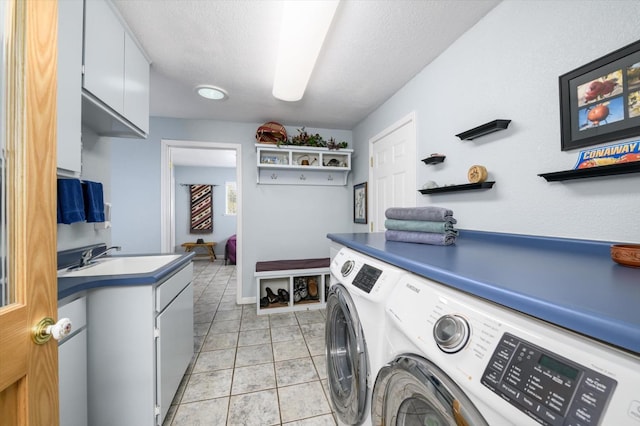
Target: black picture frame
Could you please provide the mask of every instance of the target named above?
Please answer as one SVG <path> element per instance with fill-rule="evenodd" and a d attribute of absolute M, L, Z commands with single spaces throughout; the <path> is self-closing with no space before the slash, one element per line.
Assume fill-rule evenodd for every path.
<path fill-rule="evenodd" d="M 367 190 L 367 183 L 366 182 L 354 185 L 354 209 L 353 211 L 354 223 L 367 224 L 367 211 L 368 207 Z"/>
<path fill-rule="evenodd" d="M 637 41 L 565 74 L 559 77 L 560 95 L 561 149 L 565 151 L 640 135 L 640 41 Z"/>

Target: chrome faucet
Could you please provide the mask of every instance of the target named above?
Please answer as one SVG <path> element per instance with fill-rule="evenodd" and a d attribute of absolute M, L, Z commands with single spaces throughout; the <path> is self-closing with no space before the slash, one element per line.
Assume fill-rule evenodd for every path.
<path fill-rule="evenodd" d="M 106 255 L 112 250 L 119 251 L 121 250 L 121 246 L 113 246 L 106 249 L 100 253 L 94 256 L 93 253 L 93 249 L 89 249 L 83 252 L 82 251 L 80 262 L 77 268 L 82 268 L 87 266 L 95 260 Z"/>

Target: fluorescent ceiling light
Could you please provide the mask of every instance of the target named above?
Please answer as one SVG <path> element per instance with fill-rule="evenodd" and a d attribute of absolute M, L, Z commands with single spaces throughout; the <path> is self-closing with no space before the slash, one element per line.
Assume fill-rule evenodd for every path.
<path fill-rule="evenodd" d="M 273 96 L 284 101 L 297 101 L 301 99 L 304 93 L 316 61 L 340 0 L 299 1 L 289 0 L 284 1 L 284 5 L 274 82 Z"/>
<path fill-rule="evenodd" d="M 228 95 L 224 90 L 214 86 L 206 85 L 201 85 L 196 87 L 196 92 L 201 96 L 207 99 L 214 100 L 221 100 L 226 99 Z"/>

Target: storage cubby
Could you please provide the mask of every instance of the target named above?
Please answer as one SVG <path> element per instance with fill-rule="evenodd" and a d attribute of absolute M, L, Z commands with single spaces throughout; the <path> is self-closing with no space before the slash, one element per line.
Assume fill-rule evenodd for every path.
<path fill-rule="evenodd" d="M 256 144 L 257 156 L 257 183 L 262 184 L 284 184 L 343 186 L 347 184 L 347 177 L 351 167 L 351 155 L 353 151 L 348 149 L 331 150 L 326 148 L 283 145 L 279 146 L 268 144 Z"/>
<path fill-rule="evenodd" d="M 256 283 L 256 305 L 258 315 L 266 314 L 317 309 L 323 309 L 326 305 L 326 289 L 329 284 L 329 268 L 322 268 L 287 270 L 263 271 L 255 273 Z M 266 306 L 261 306 L 261 299 L 268 297 L 267 286 L 277 297 L 279 288 L 287 291 L 289 295 L 289 300 L 270 303 Z M 298 292 L 300 298 L 296 297 L 296 291 L 301 287 L 307 292 Z"/>

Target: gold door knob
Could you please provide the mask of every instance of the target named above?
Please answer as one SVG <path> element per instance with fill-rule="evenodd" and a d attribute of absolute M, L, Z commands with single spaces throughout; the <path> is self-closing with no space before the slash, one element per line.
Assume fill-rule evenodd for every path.
<path fill-rule="evenodd" d="M 71 333 L 72 327 L 70 319 L 66 318 L 60 319 L 56 324 L 53 319 L 49 317 L 45 317 L 37 324 L 32 328 L 32 339 L 35 343 L 40 345 L 46 343 L 52 337 L 57 341 Z"/>

